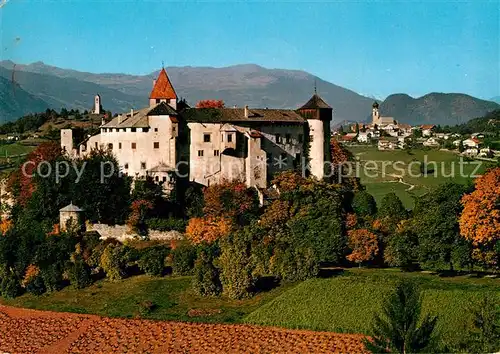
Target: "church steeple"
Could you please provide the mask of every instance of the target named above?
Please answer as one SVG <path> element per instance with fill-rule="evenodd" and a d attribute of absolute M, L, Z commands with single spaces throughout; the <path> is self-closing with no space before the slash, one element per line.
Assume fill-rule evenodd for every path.
<path fill-rule="evenodd" d="M 154 82 L 154 86 L 150 95 L 150 105 L 151 107 L 161 102 L 166 102 L 175 109 L 177 105 L 177 96 L 175 91 L 164 68 L 162 68 L 157 79 Z"/>

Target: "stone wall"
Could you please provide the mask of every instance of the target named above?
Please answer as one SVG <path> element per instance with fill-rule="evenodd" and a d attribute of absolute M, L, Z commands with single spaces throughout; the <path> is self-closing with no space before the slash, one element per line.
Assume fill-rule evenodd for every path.
<path fill-rule="evenodd" d="M 114 238 L 120 241 L 137 238 L 143 238 L 137 234 L 130 231 L 128 225 L 117 225 L 95 224 L 86 224 L 86 231 L 94 231 L 100 234 L 101 239 Z M 177 231 L 168 231 L 164 232 L 156 230 L 149 230 L 148 237 L 151 240 L 179 240 L 184 238 L 184 235 Z"/>

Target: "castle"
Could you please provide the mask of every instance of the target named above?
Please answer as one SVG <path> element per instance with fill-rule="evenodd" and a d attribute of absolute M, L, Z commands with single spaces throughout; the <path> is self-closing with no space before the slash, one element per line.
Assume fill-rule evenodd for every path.
<path fill-rule="evenodd" d="M 166 72 L 163 68 L 154 82 L 147 107 L 118 115 L 108 122 L 103 121 L 98 134 L 91 136 L 75 147 L 71 129 L 61 129 L 61 148 L 74 157 L 83 156 L 93 149 L 109 149 L 116 157 L 123 174 L 137 178 L 151 177 L 157 182 L 172 186 L 178 177 L 207 186 L 226 180 L 241 179 L 248 187 L 266 188 L 273 175 L 279 171 L 307 166 L 310 173 L 318 179 L 324 179 L 330 159 L 330 123 L 332 119 L 332 108 L 315 93 L 308 102 L 296 110 L 284 109 L 254 109 L 247 106 L 240 108 L 191 108 L 183 100 L 179 100 Z M 94 112 L 101 112 L 101 98 L 96 95 Z"/>

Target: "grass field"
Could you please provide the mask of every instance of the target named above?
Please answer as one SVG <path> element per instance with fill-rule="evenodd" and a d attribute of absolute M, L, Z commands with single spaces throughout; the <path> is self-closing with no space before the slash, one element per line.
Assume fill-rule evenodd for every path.
<path fill-rule="evenodd" d="M 140 318 L 162 320 L 195 321 L 226 323 L 242 322 L 243 317 L 290 288 L 290 286 L 279 287 L 246 300 L 235 301 L 219 297 L 199 297 L 191 291 L 191 277 L 174 277 L 154 278 L 144 275 L 140 275 L 119 281 L 113 282 L 102 280 L 87 288 L 80 290 L 68 287 L 58 292 L 43 295 L 38 297 L 28 294 L 9 300 L 1 299 L 0 303 L 7 305 L 44 310 L 95 314 L 104 316 L 132 318 L 138 316 L 140 304 L 146 301 L 151 301 L 157 308 L 151 313 Z M 203 310 L 200 316 L 192 316 L 188 315 L 189 310 Z"/>
<path fill-rule="evenodd" d="M 371 321 L 374 313 L 379 311 L 384 297 L 393 288 L 396 281 L 401 278 L 414 278 L 424 291 L 423 304 L 423 312 L 439 316 L 437 329 L 442 335 L 442 339 L 448 342 L 456 342 L 463 333 L 462 329 L 466 320 L 468 308 L 487 292 L 493 294 L 500 300 L 500 280 L 492 279 L 476 279 L 463 277 L 441 278 L 435 275 L 416 273 L 404 273 L 397 270 L 385 270 L 353 269 L 341 275 L 323 279 L 319 278 L 306 281 L 264 305 L 246 317 L 245 322 L 255 324 L 294 328 L 303 328 L 338 332 L 370 334 Z"/>
<path fill-rule="evenodd" d="M 226 323 L 247 323 L 283 327 L 351 333 L 364 333 L 369 334 L 373 313 L 379 310 L 384 296 L 391 290 L 398 279 L 405 277 L 415 279 L 424 291 L 424 311 L 439 316 L 438 328 L 447 341 L 455 341 L 459 337 L 466 319 L 467 309 L 485 293 L 492 293 L 500 299 L 500 279 L 472 278 L 461 276 L 444 278 L 429 274 L 417 273 L 406 273 L 393 269 L 359 269 L 355 268 L 327 278 L 317 278 L 300 283 L 281 286 L 246 300 L 235 301 L 222 297 L 199 297 L 192 292 L 190 287 L 191 277 L 175 277 L 153 278 L 143 275 L 115 282 L 102 280 L 88 288 L 80 290 L 69 287 L 57 292 L 38 297 L 28 294 L 9 300 L 0 300 L 2 304 L 35 309 L 94 314 L 106 316 L 131 318 L 139 315 L 141 302 L 150 301 L 156 305 L 154 311 L 140 317 L 159 320 L 196 321 Z"/>
<path fill-rule="evenodd" d="M 460 157 L 449 151 L 415 149 L 409 152 L 404 150 L 380 151 L 374 146 L 365 147 L 349 147 L 349 149 L 359 161 L 362 167 L 359 176 L 367 191 L 372 194 L 379 204 L 386 193 L 394 192 L 402 201 L 407 208 L 414 208 L 414 197 L 424 194 L 437 185 L 450 181 L 464 184 L 473 179 L 471 175 L 484 173 L 487 167 L 487 163 L 483 161 L 470 162 L 466 161 L 460 168 Z M 427 164 L 431 172 L 425 175 L 420 175 L 420 163 L 424 160 Z M 476 163 L 481 164 L 476 171 Z M 393 163 L 398 161 L 397 166 Z"/>
<path fill-rule="evenodd" d="M 23 154 L 31 152 L 35 148 L 34 146 L 30 146 L 17 143 L 11 143 L 13 144 L 8 144 L 0 145 L 0 158 L 10 157 L 8 156 Z"/>

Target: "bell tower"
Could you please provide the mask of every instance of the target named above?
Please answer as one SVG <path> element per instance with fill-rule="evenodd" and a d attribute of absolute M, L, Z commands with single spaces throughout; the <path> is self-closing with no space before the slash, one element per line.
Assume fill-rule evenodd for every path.
<path fill-rule="evenodd" d="M 101 98 L 99 94 L 96 94 L 94 104 L 94 114 L 101 114 L 102 107 L 101 104 Z"/>
<path fill-rule="evenodd" d="M 317 178 L 322 180 L 325 176 L 326 168 L 331 159 L 330 154 L 330 123 L 333 117 L 333 110 L 315 91 L 315 93 L 308 102 L 298 109 L 298 111 L 307 121 L 309 129 L 309 154 L 311 174 Z"/>
<path fill-rule="evenodd" d="M 372 124 L 375 125 L 380 125 L 380 119 L 379 104 L 375 101 L 372 106 Z"/>
<path fill-rule="evenodd" d="M 161 102 L 165 102 L 169 105 L 176 110 L 177 108 L 177 96 L 175 91 L 164 68 L 162 68 L 157 79 L 153 83 L 153 88 L 149 98 L 150 103 L 150 107 L 153 107 L 157 104 Z"/>

